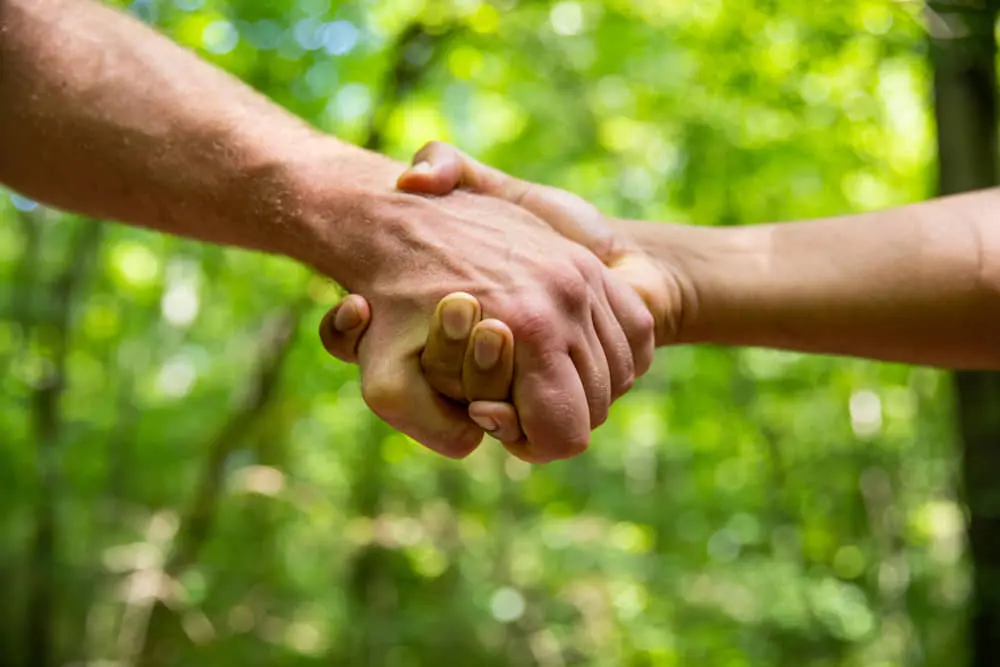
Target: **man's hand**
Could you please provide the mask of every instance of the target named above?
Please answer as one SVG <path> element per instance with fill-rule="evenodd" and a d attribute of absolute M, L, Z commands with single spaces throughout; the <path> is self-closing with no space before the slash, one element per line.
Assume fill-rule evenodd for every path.
<path fill-rule="evenodd" d="M 359 219 L 377 221 L 377 226 L 346 225 L 352 238 L 323 239 L 325 210 L 345 210 L 343 203 L 324 202 L 321 188 L 315 189 L 318 204 L 307 205 L 316 213 L 317 255 L 309 261 L 323 270 L 322 248 L 335 244 L 358 249 L 361 254 L 350 263 L 361 271 L 340 266 L 338 278 L 345 287 L 369 300 L 372 324 L 358 346 L 364 397 L 369 406 L 392 426 L 447 456 L 460 457 L 472 451 L 482 438 L 482 430 L 470 421 L 463 406 L 447 399 L 465 400 L 460 386 L 441 372 L 436 379 L 442 393 L 436 392 L 422 371 L 420 360 L 428 333 L 429 318 L 441 297 L 457 290 L 476 295 L 483 315 L 504 322 L 518 342 L 515 357 L 513 402 L 539 461 L 575 456 L 588 446 L 590 431 L 605 421 L 611 401 L 628 390 L 636 376 L 648 370 L 654 351 L 653 320 L 639 297 L 583 247 L 564 238 L 529 212 L 499 199 L 458 192 L 444 199 L 430 199 L 389 191 L 369 190 L 366 197 L 353 197 Z M 465 329 L 481 317 L 474 299 L 448 319 L 455 329 Z"/>
<path fill-rule="evenodd" d="M 587 248 L 640 295 L 655 316 L 658 344 L 668 344 L 675 339 L 681 317 L 681 300 L 674 276 L 667 275 L 634 241 L 624 228 L 613 229 L 606 218 L 591 204 L 568 192 L 519 180 L 481 164 L 447 144 L 432 141 L 414 156 L 414 166 L 398 179 L 399 188 L 434 195 L 447 195 L 460 188 L 510 201 L 537 215 L 562 235 Z M 475 336 L 457 334 L 450 338 L 444 334 L 443 316 L 463 306 L 478 314 L 478 304 L 470 295 L 451 295 L 439 304 L 427 338 L 421 364 L 432 388 L 450 397 L 469 401 L 469 416 L 485 430 L 505 444 L 512 453 L 526 460 L 535 460 L 532 444 L 522 431 L 515 407 L 505 402 L 507 394 L 498 389 L 504 381 L 501 371 L 485 376 L 492 384 L 489 390 L 484 387 L 485 377 L 473 375 L 477 368 L 467 351 L 475 347 Z M 332 355 L 349 362 L 353 360 L 353 350 L 364 332 L 363 326 L 351 332 L 337 326 L 334 317 L 345 309 L 369 312 L 365 301 L 353 295 L 329 313 L 322 329 L 323 342 Z M 505 331 L 503 322 L 489 321 L 490 328 L 503 336 Z"/>

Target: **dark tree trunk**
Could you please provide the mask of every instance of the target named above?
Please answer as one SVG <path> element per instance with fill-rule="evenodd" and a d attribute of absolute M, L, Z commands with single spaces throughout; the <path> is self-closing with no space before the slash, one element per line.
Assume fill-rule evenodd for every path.
<path fill-rule="evenodd" d="M 998 92 L 996 62 L 997 50 L 995 28 L 1000 0 L 942 0 L 931 4 L 929 17 L 934 70 L 935 100 L 939 150 L 939 193 L 947 195 L 991 187 L 1000 183 L 1000 157 L 998 153 Z M 973 571 L 973 588 L 969 630 L 970 664 L 974 667 L 994 667 L 1000 664 L 1000 482 L 996 479 L 1000 466 L 1000 373 L 957 373 L 954 378 L 959 431 L 964 448 L 963 468 L 965 493 L 970 515 L 968 533 Z"/>
<path fill-rule="evenodd" d="M 49 667 L 56 662 L 57 601 L 59 597 L 57 551 L 58 527 L 56 517 L 56 507 L 60 484 L 58 477 L 57 453 L 62 427 L 61 401 L 66 381 L 66 360 L 68 352 L 72 310 L 77 291 L 83 282 L 91 260 L 96 254 L 100 243 L 102 228 L 96 221 L 79 221 L 73 251 L 60 275 L 56 278 L 50 293 L 52 308 L 47 327 L 39 327 L 32 333 L 52 365 L 32 395 L 32 413 L 39 474 L 39 494 L 35 510 L 34 532 L 30 554 L 28 597 L 25 612 L 25 664 L 29 667 Z"/>

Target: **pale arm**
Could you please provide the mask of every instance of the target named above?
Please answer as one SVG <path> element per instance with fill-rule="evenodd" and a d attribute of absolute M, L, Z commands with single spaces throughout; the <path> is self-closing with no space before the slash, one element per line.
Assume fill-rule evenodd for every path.
<path fill-rule="evenodd" d="M 729 228 L 709 228 L 636 222 L 618 222 L 679 286 L 683 301 L 676 342 L 756 346 L 963 369 L 1000 368 L 1000 190 L 991 190 L 878 212 L 829 219 Z"/>

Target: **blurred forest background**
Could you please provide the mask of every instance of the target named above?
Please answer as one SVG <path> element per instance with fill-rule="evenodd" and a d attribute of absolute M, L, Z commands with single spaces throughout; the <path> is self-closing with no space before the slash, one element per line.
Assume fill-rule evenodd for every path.
<path fill-rule="evenodd" d="M 569 462 L 529 469 L 490 441 L 465 462 L 447 462 L 384 426 L 362 403 L 355 370 L 326 357 L 315 334 L 320 315 L 339 298 L 336 288 L 289 261 L 207 246 L 52 211 L 11 193 L 0 193 L 0 434 L 0 665 L 33 667 L 315 666 L 471 666 L 951 667 L 1000 666 L 1000 383 L 992 376 L 754 350 L 680 348 L 661 352 L 656 369 L 617 405 L 587 454 Z M 616 215 L 728 225 L 840 214 L 894 205 L 997 183 L 996 1 L 786 0 L 138 0 L 120 5 L 325 130 L 404 160 L 429 138 L 450 140 L 479 158 L 523 177 L 569 188 Z"/>

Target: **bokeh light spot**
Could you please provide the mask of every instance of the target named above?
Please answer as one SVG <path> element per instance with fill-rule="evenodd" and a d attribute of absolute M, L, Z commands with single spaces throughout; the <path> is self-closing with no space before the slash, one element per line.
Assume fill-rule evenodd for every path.
<path fill-rule="evenodd" d="M 202 36 L 202 42 L 205 50 L 212 54 L 221 55 L 229 53 L 237 46 L 239 39 L 239 35 L 234 25 L 228 21 L 216 21 L 207 25 L 204 30 Z"/>
<path fill-rule="evenodd" d="M 518 620 L 523 615 L 526 608 L 526 603 L 521 593 L 514 589 L 509 587 L 505 587 L 496 591 L 493 595 L 490 602 L 490 610 L 493 617 L 500 622 L 507 623 Z"/>
<path fill-rule="evenodd" d="M 550 21 L 554 32 L 560 35 L 567 36 L 579 34 L 582 31 L 584 22 L 582 9 L 579 3 L 570 1 L 556 3 L 550 11 Z"/>
<path fill-rule="evenodd" d="M 350 53 L 355 47 L 359 40 L 359 30 L 353 23 L 343 20 L 339 20 L 323 25 L 321 32 L 321 38 L 323 46 L 329 55 L 344 55 Z"/>

